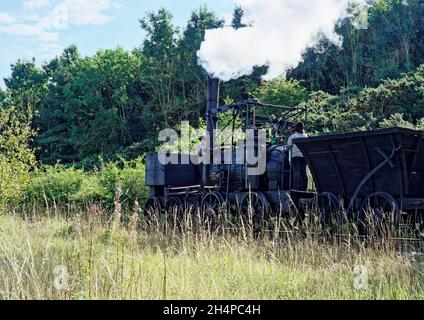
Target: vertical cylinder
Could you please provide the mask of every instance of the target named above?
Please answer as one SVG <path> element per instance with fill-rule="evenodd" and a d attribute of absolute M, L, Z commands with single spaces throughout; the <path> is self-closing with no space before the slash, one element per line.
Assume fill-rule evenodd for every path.
<path fill-rule="evenodd" d="M 219 95 L 220 83 L 219 79 L 212 77 L 208 77 L 208 97 L 206 114 L 207 126 L 207 137 L 209 141 L 209 146 L 210 162 L 207 164 L 203 164 L 203 174 L 202 176 L 204 185 L 208 185 L 208 175 L 210 167 L 210 164 L 213 164 L 213 154 L 214 152 L 213 147 L 213 143 L 215 139 L 215 131 L 218 125 L 218 117 Z"/>
<path fill-rule="evenodd" d="M 219 101 L 219 89 L 220 83 L 219 79 L 211 77 L 209 77 L 208 80 L 208 92 L 207 115 L 207 130 L 210 135 L 213 135 L 214 130 L 217 128 L 217 113 Z"/>

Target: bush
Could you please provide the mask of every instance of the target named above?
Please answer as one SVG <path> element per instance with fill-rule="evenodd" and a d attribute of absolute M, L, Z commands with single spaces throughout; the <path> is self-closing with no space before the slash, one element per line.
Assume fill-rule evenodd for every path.
<path fill-rule="evenodd" d="M 86 179 L 86 175 L 83 171 L 72 168 L 66 168 L 60 165 L 57 165 L 52 167 L 48 166 L 38 169 L 34 172 L 32 178 L 25 189 L 24 203 L 30 203 L 34 202 L 42 204 L 47 201 L 49 203 L 65 203 L 70 202 L 73 196 L 79 192 L 83 183 L 84 179 Z"/>
<path fill-rule="evenodd" d="M 116 191 L 119 186 L 122 190 L 121 202 L 131 207 L 135 201 L 144 202 L 147 197 L 148 192 L 147 188 L 144 184 L 145 180 L 145 167 L 141 159 L 129 162 L 122 160 L 118 163 L 111 163 L 102 165 L 99 169 L 95 169 L 90 172 L 86 172 L 81 169 L 65 167 L 61 165 L 43 167 L 34 171 L 29 182 L 25 187 L 24 192 L 23 203 L 34 203 L 42 205 L 54 203 L 59 204 L 67 204 L 71 203 L 83 205 L 94 203 L 100 203 L 106 206 L 112 206 L 114 201 Z"/>
<path fill-rule="evenodd" d="M 136 160 L 130 161 L 121 160 L 120 163 L 110 163 L 102 167 L 99 174 L 100 184 L 104 190 L 105 200 L 107 204 L 112 204 L 114 199 L 116 188 L 121 187 L 123 193 L 121 199 L 123 203 L 132 203 L 136 200 L 143 202 L 147 197 L 148 191 L 145 185 L 145 167 L 140 158 Z"/>
<path fill-rule="evenodd" d="M 106 198 L 106 194 L 105 189 L 101 186 L 98 175 L 97 174 L 93 175 L 86 175 L 82 182 L 78 191 L 70 196 L 70 201 L 79 204 L 85 204 L 101 202 Z"/>
<path fill-rule="evenodd" d="M 398 127 L 411 129 L 420 130 L 424 130 L 424 118 L 423 118 L 418 121 L 417 121 L 416 125 L 407 121 L 404 119 L 404 115 L 399 113 L 395 113 L 389 118 L 384 120 L 380 123 L 380 127 L 383 128 L 387 128 Z"/>
<path fill-rule="evenodd" d="M 348 91 L 339 96 L 334 96 L 321 91 L 312 93 L 310 99 L 307 103 L 301 104 L 302 107 L 306 107 L 308 110 L 308 130 L 311 134 L 315 135 L 331 133 L 342 133 L 352 131 L 356 131 L 372 129 L 375 125 L 375 117 L 370 113 L 366 113 L 360 114 L 350 107 L 352 102 L 355 98 L 356 94 Z"/>
<path fill-rule="evenodd" d="M 14 108 L 4 109 L 0 106 L 0 208 L 6 204 L 15 203 L 19 201 L 21 197 L 23 189 L 29 180 L 29 173 L 35 165 L 36 162 L 33 150 L 28 146 L 33 134 L 28 123 L 19 119 L 21 116 Z"/>

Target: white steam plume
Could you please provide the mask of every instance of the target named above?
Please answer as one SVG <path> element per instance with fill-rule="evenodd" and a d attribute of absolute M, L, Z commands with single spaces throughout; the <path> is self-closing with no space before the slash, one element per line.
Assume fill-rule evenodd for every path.
<path fill-rule="evenodd" d="M 228 26 L 222 29 L 208 30 L 198 53 L 199 62 L 207 72 L 225 81 L 245 75 L 251 74 L 255 66 L 269 65 L 269 70 L 263 80 L 269 80 L 281 75 L 285 76 L 287 70 L 298 65 L 302 58 L 302 54 L 306 48 L 315 44 L 320 33 L 324 35 L 335 43 L 339 43 L 341 38 L 334 32 L 336 21 L 347 14 L 348 3 L 353 0 L 235 0 L 236 4 L 242 7 L 245 13 L 244 20 L 251 23 L 249 27 L 236 30 Z"/>

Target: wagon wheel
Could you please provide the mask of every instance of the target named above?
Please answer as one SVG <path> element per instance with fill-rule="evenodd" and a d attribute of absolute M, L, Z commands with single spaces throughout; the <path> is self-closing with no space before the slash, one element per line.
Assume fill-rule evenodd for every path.
<path fill-rule="evenodd" d="M 177 197 L 170 197 L 166 203 L 166 207 L 167 225 L 170 227 L 178 226 L 178 227 L 182 225 L 184 220 L 184 207 L 183 203 L 181 199 Z"/>
<path fill-rule="evenodd" d="M 201 206 L 202 219 L 206 229 L 214 231 L 218 229 L 220 225 L 224 222 L 224 213 L 226 209 L 226 205 L 224 199 L 220 193 L 216 192 L 210 192 L 203 198 Z"/>
<path fill-rule="evenodd" d="M 245 226 L 252 227 L 254 234 L 257 235 L 261 230 L 265 222 L 269 217 L 270 205 L 265 196 L 261 193 L 252 192 L 245 195 L 242 199 L 240 206 L 242 217 L 243 222 Z"/>
<path fill-rule="evenodd" d="M 155 225 L 159 225 L 160 213 L 161 215 L 162 208 L 161 203 L 159 199 L 154 197 L 155 198 L 150 198 L 146 201 L 143 213 L 146 224 L 149 228 Z"/>
<path fill-rule="evenodd" d="M 378 192 L 371 195 L 363 202 L 358 222 L 358 229 L 361 235 L 366 235 L 366 236 L 374 234 L 380 236 L 397 230 L 400 223 L 400 210 L 397 202 L 395 198 L 389 194 L 384 192 Z"/>
<path fill-rule="evenodd" d="M 332 193 L 325 193 L 321 193 L 318 197 L 318 208 L 320 220 L 323 226 L 327 226 L 333 228 L 341 225 L 347 222 L 341 211 L 342 207 L 341 200 L 337 196 Z"/>

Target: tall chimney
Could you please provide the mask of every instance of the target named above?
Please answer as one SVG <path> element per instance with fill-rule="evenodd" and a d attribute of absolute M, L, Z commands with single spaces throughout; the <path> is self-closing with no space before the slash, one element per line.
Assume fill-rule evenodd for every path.
<path fill-rule="evenodd" d="M 209 169 L 211 164 L 213 164 L 213 154 L 214 152 L 213 147 L 213 143 L 215 140 L 215 129 L 217 129 L 218 123 L 218 119 L 217 112 L 219 104 L 219 93 L 220 83 L 219 79 L 210 76 L 208 79 L 208 97 L 206 114 L 207 126 L 207 137 L 209 141 L 210 149 L 209 148 L 210 157 L 210 165 L 205 164 L 203 166 L 202 179 L 204 185 L 208 185 L 209 181 Z"/>
<path fill-rule="evenodd" d="M 220 83 L 219 79 L 211 77 L 208 77 L 208 95 L 207 112 L 206 117 L 207 115 L 207 129 L 208 133 L 212 136 L 215 129 L 217 129 L 217 121 L 216 112 L 218 108 L 219 100 L 219 91 Z"/>

